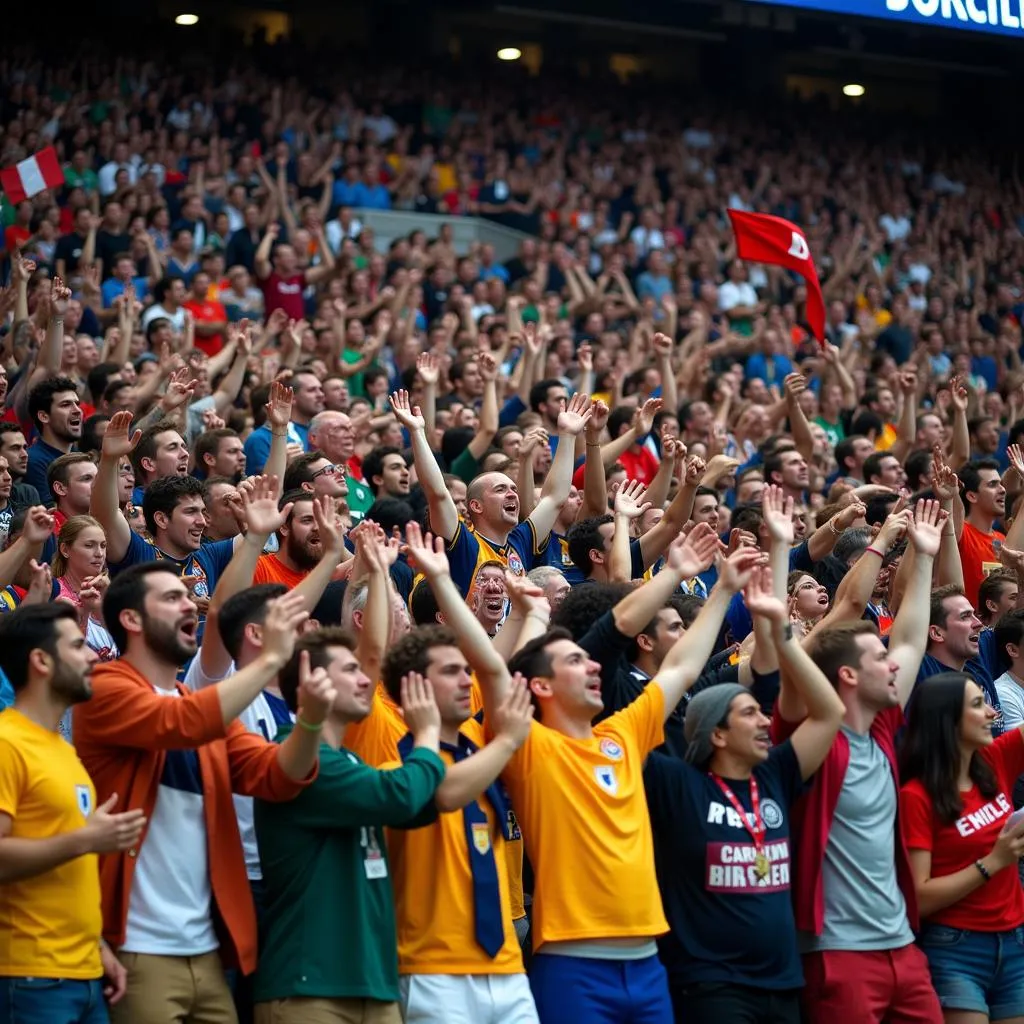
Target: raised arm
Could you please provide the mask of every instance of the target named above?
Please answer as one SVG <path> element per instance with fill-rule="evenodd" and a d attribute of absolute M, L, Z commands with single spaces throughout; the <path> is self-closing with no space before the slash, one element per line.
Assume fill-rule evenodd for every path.
<path fill-rule="evenodd" d="M 425 421 L 418 406 L 411 408 L 408 391 L 400 390 L 391 395 L 390 402 L 397 419 L 410 436 L 417 478 L 426 495 L 430 514 L 430 524 L 439 535 L 449 542 L 454 538 L 459 525 L 459 516 L 454 500 L 448 490 L 439 466 L 426 438 Z"/>
<path fill-rule="evenodd" d="M 579 519 L 606 514 L 608 505 L 607 484 L 605 469 L 601 455 L 600 437 L 610 414 L 608 406 L 602 400 L 595 400 L 591 407 L 591 418 L 585 429 L 585 455 L 583 485 L 583 501 L 579 514 Z"/>
<path fill-rule="evenodd" d="M 951 468 L 955 472 L 970 460 L 970 440 L 967 413 L 969 401 L 968 393 L 960 377 L 954 377 L 951 382 L 950 389 L 952 398 L 951 403 L 954 410 L 951 450 L 948 462 Z"/>
<path fill-rule="evenodd" d="M 267 415 L 267 423 L 271 432 L 271 441 L 268 456 L 263 468 L 264 474 L 275 478 L 278 484 L 278 492 L 275 496 L 279 498 L 288 462 L 288 429 L 291 418 L 294 394 L 292 389 L 279 380 L 271 381 L 269 397 L 265 407 Z"/>
<path fill-rule="evenodd" d="M 55 277 L 51 283 L 50 304 L 50 317 L 44 341 L 38 355 L 36 365 L 30 376 L 28 386 L 29 392 L 39 382 L 60 373 L 63 349 L 65 316 L 71 296 L 71 292 L 59 277 Z"/>
<path fill-rule="evenodd" d="M 721 563 L 719 578 L 709 597 L 693 623 L 667 654 L 652 682 L 663 690 L 666 718 L 678 704 L 686 692 L 698 678 L 713 650 L 721 629 L 730 600 L 748 583 L 752 571 L 760 562 L 762 555 L 757 549 L 742 546 Z M 698 559 L 695 551 L 693 559 L 686 559 L 682 570 L 688 577 L 703 571 L 710 563 L 711 559 Z M 718 539 L 712 534 L 717 547 L 721 545 Z"/>
<path fill-rule="evenodd" d="M 914 686 L 919 666 L 927 645 L 933 562 L 941 543 L 941 520 L 939 503 L 933 500 L 917 501 L 912 520 L 908 523 L 909 553 L 912 549 L 914 560 L 910 579 L 900 608 L 892 624 L 889 637 L 889 656 L 900 666 L 897 678 L 897 685 L 901 704 L 905 706 Z"/>
<path fill-rule="evenodd" d="M 120 509 L 118 499 L 118 469 L 121 458 L 129 455 L 134 449 L 141 437 L 141 431 L 129 432 L 133 414 L 128 411 L 117 411 L 111 418 L 103 435 L 99 465 L 91 496 L 90 514 L 98 520 L 106 535 L 108 563 L 117 564 L 126 557 L 131 539 L 131 528 Z"/>
<path fill-rule="evenodd" d="M 247 527 L 240 542 L 236 542 L 231 559 L 218 580 L 207 611 L 202 644 L 199 651 L 200 664 L 204 677 L 218 681 L 226 674 L 232 659 L 224 646 L 219 626 L 219 613 L 228 599 L 251 585 L 257 562 L 271 533 L 278 529 L 291 513 L 291 504 L 279 511 L 277 493 L 279 485 L 275 476 L 261 475 L 254 478 L 238 491 L 241 515 Z"/>
<path fill-rule="evenodd" d="M 917 421 L 918 382 L 916 372 L 913 368 L 907 368 L 899 374 L 900 391 L 903 397 L 903 405 L 897 428 L 897 437 L 888 451 L 902 463 L 913 448 L 916 439 Z"/>
<path fill-rule="evenodd" d="M 469 450 L 475 460 L 479 461 L 491 445 L 493 438 L 499 427 L 499 406 L 497 392 L 497 379 L 499 367 L 494 357 L 489 351 L 481 350 L 477 355 L 479 371 L 485 382 L 479 416 L 479 424 L 475 434 L 468 443 Z"/>
<path fill-rule="evenodd" d="M 614 522 L 611 549 L 609 556 L 608 573 L 610 582 L 629 582 L 632 578 L 632 570 L 630 550 L 630 539 L 632 523 L 637 520 L 651 507 L 651 503 L 645 500 L 645 490 L 643 484 L 638 481 L 627 481 L 617 490 L 613 504 Z"/>
<path fill-rule="evenodd" d="M 537 506 L 528 518 L 532 525 L 539 544 L 549 535 L 561 509 L 568 497 L 574 468 L 576 438 L 582 433 L 591 416 L 591 400 L 589 396 L 578 393 L 570 398 L 565 409 L 560 412 L 558 418 L 558 440 L 554 457 Z"/>
<path fill-rule="evenodd" d="M 367 571 L 367 596 L 358 637 L 356 656 L 364 672 L 373 680 L 379 679 L 381 665 L 388 643 L 392 616 L 390 604 L 391 587 L 389 571 L 398 552 L 398 541 L 388 541 L 380 527 L 371 521 L 363 521 L 349 535 L 355 537 L 357 549 L 361 551 Z"/>
<path fill-rule="evenodd" d="M 440 374 L 440 367 L 436 355 L 430 351 L 418 354 L 416 362 L 417 373 L 423 385 L 423 390 L 421 411 L 424 418 L 427 438 L 433 437 L 436 427 L 436 405 Z"/>
<path fill-rule="evenodd" d="M 511 683 L 507 665 L 497 652 L 487 634 L 462 597 L 452 579 L 443 540 L 428 533 L 424 535 L 417 523 L 411 521 L 406 528 L 406 540 L 408 557 L 423 574 L 448 625 L 458 635 L 460 650 L 464 653 L 480 684 L 484 700 L 485 713 L 492 713 L 505 698 Z"/>
<path fill-rule="evenodd" d="M 661 395 L 664 408 L 675 411 L 679 406 L 677 384 L 672 363 L 672 355 L 674 348 L 673 339 L 667 334 L 658 332 L 654 334 L 652 345 L 653 346 L 655 363 L 661 378 Z"/>
<path fill-rule="evenodd" d="M 791 373 L 785 379 L 784 384 L 786 411 L 789 419 L 790 429 L 797 450 L 809 464 L 812 460 L 814 443 L 809 424 L 798 397 L 807 389 L 807 380 L 801 373 Z"/>
<path fill-rule="evenodd" d="M 772 641 L 777 653 L 780 669 L 796 692 L 806 712 L 801 724 L 794 733 L 791 741 L 800 765 L 802 777 L 806 780 L 821 766 L 833 743 L 846 709 L 834 688 L 794 636 L 786 606 L 773 592 L 771 568 L 755 569 L 744 592 L 745 604 L 756 622 L 766 619 L 770 625 Z"/>
<path fill-rule="evenodd" d="M 270 257 L 271 251 L 279 233 L 279 228 L 276 222 L 270 222 L 267 227 L 265 234 L 261 240 L 254 257 L 254 266 L 258 280 L 264 280 L 269 277 L 272 272 Z"/>

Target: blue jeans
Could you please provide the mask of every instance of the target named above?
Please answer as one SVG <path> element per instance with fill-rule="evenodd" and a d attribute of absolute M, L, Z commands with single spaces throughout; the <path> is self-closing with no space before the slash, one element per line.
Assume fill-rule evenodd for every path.
<path fill-rule="evenodd" d="M 1024 927 L 1004 932 L 983 932 L 953 928 L 942 925 L 924 925 L 918 943 L 927 956 L 935 990 L 944 1009 L 955 1009 L 987 1014 L 992 1022 L 1024 1015 Z"/>
<path fill-rule="evenodd" d="M 675 1024 L 665 969 L 656 955 L 639 960 L 604 960 L 541 953 L 533 955 L 530 970 L 530 982 L 541 1024 Z"/>
<path fill-rule="evenodd" d="M 0 978 L 0 1020 L 5 1024 L 110 1024 L 103 996 L 101 979 L 89 981 L 45 978 Z"/>

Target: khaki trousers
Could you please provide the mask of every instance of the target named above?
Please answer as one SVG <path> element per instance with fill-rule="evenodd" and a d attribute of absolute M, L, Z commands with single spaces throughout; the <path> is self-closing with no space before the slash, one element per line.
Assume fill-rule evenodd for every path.
<path fill-rule="evenodd" d="M 233 1002 L 219 954 L 215 952 L 193 957 L 177 957 L 125 952 L 119 952 L 118 958 L 127 970 L 128 980 L 125 996 L 115 1005 L 110 1007 L 111 1024 L 238 1024 Z"/>
<path fill-rule="evenodd" d="M 367 999 L 290 998 L 260 1003 L 255 1006 L 255 1024 L 403 1024 L 397 1002 L 388 1003 Z"/>

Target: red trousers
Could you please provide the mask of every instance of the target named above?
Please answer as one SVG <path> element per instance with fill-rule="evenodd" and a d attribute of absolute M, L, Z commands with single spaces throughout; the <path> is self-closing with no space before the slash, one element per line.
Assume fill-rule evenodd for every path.
<path fill-rule="evenodd" d="M 844 1021 L 859 1024 L 937 1024 L 943 1024 L 943 1014 L 932 984 L 926 956 L 916 945 L 911 944 L 898 949 L 883 951 L 827 951 L 808 954 L 803 957 L 805 977 L 804 1001 L 806 1024 L 837 1024 Z"/>

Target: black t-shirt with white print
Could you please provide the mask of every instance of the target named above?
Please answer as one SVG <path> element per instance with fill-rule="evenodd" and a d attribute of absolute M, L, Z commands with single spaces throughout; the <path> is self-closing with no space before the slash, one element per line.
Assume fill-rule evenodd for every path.
<path fill-rule="evenodd" d="M 797 988 L 803 984 L 790 891 L 791 873 L 790 808 L 803 789 L 799 763 L 789 740 L 772 750 L 768 759 L 754 770 L 759 792 L 760 810 L 766 827 L 765 852 L 771 865 L 768 876 L 758 880 L 754 867 L 755 848 L 751 834 L 715 780 L 707 773 L 682 760 L 655 752 L 648 759 L 644 778 L 653 831 L 657 874 L 670 931 L 659 943 L 659 952 L 674 985 L 723 982 L 780 991 Z M 749 815 L 751 808 L 749 780 L 724 780 Z"/>

